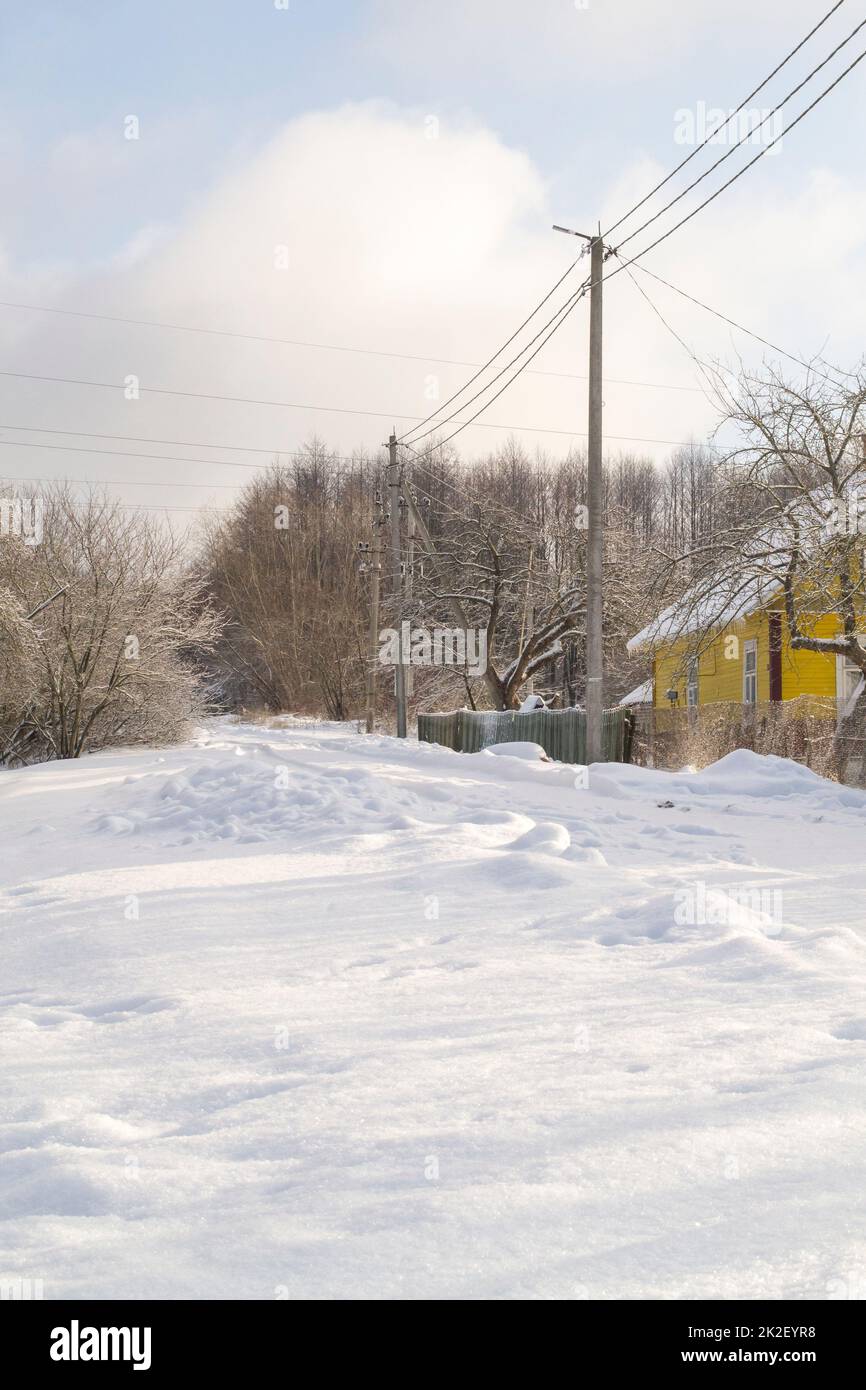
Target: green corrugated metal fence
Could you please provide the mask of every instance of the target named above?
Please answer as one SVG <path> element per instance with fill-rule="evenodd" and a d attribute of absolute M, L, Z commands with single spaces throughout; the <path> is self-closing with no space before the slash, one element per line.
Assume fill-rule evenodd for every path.
<path fill-rule="evenodd" d="M 550 757 L 558 761 L 581 764 L 585 762 L 586 735 L 584 710 L 578 709 L 532 711 L 528 713 L 460 710 L 444 714 L 418 714 L 418 740 L 442 745 L 463 752 L 475 752 L 494 744 L 517 741 L 538 743 Z M 630 760 L 634 721 L 631 711 L 621 708 L 603 711 L 604 758 L 608 761 L 626 762 Z"/>

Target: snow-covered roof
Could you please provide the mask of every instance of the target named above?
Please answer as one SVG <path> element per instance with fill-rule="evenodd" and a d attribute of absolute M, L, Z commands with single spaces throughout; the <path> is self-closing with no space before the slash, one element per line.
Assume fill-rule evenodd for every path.
<path fill-rule="evenodd" d="M 696 596 L 694 589 L 687 591 L 681 600 L 665 609 L 627 643 L 627 651 L 633 654 L 645 646 L 674 641 L 688 634 L 727 626 L 750 615 L 765 605 L 779 590 L 779 581 L 764 574 L 759 574 L 748 582 L 738 581 L 735 593 L 726 598 L 723 584 L 718 589 Z"/>
<path fill-rule="evenodd" d="M 623 697 L 619 702 L 619 706 L 627 706 L 635 704 L 652 703 L 653 697 L 653 681 L 651 679 L 636 687 L 633 691 Z"/>
<path fill-rule="evenodd" d="M 839 521 L 840 505 L 846 518 L 854 507 L 858 517 L 863 514 L 856 486 L 845 488 L 842 499 L 827 494 L 826 489 L 816 488 L 805 498 L 798 498 L 781 517 L 744 540 L 741 561 L 737 569 L 731 568 L 710 588 L 707 579 L 690 587 L 679 601 L 665 609 L 627 643 L 627 651 L 632 654 L 644 647 L 673 642 L 688 634 L 724 628 L 764 608 L 780 593 L 790 557 L 793 528 L 797 529 L 798 549 L 813 551 L 831 538 Z"/>

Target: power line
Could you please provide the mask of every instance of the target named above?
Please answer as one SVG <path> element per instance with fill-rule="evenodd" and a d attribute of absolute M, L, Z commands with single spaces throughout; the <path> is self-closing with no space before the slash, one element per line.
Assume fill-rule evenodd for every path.
<path fill-rule="evenodd" d="M 83 446 L 72 446 L 30 441 L 0 440 L 0 447 L 42 449 L 56 451 L 103 455 L 115 458 L 129 457 L 154 461 L 167 461 L 215 466 L 260 470 L 268 465 L 184 457 L 135 451 L 124 451 L 94 448 Z"/>
<path fill-rule="evenodd" d="M 441 441 L 439 447 L 443 446 L 455 438 L 461 431 L 474 422 L 481 413 L 485 410 L 501 395 L 507 390 L 526 367 L 543 348 L 584 296 L 588 287 L 584 285 L 579 293 L 573 297 L 562 315 L 535 349 L 526 362 L 500 388 L 469 420 L 460 423 L 458 429 Z"/>
<path fill-rule="evenodd" d="M 98 486 L 114 486 L 118 487 L 135 486 L 164 487 L 176 488 L 223 489 L 235 490 L 246 485 L 242 483 L 179 482 L 174 480 L 158 480 L 118 479 L 51 477 L 36 475 L 18 476 L 8 475 L 0 470 L 0 477 L 5 482 L 25 483 L 32 482 L 53 484 L 76 483 Z"/>
<path fill-rule="evenodd" d="M 560 308 L 554 316 L 554 319 L 558 318 L 558 322 L 550 321 L 553 325 L 538 347 L 522 365 L 486 403 L 467 421 L 461 422 L 458 429 L 448 436 L 440 443 L 447 444 L 451 440 L 465 428 L 476 421 L 479 415 L 483 413 L 517 378 L 533 359 L 550 338 L 557 331 L 579 301 L 586 289 L 592 287 L 591 284 L 582 286 L 580 291 L 562 306 Z M 648 246 L 639 251 L 636 256 L 632 258 L 635 261 L 643 257 L 671 235 L 698 213 L 729 187 L 760 159 L 778 140 L 774 139 L 761 149 L 756 156 L 747 163 L 742 169 L 738 170 L 735 174 L 716 190 L 706 199 L 671 228 L 664 233 Z M 846 68 L 801 112 L 797 116 L 786 129 L 784 133 L 786 134 L 793 130 L 806 115 L 808 114 L 858 65 L 866 55 L 866 50 L 865 50 Z M 608 276 L 602 278 L 612 278 L 626 267 L 622 264 Z M 815 71 L 818 71 L 829 60 L 825 60 Z M 406 432 L 408 435 L 416 432 L 411 430 Z M 612 254 L 615 254 L 616 248 L 612 248 Z M 482 395 L 484 391 L 477 393 Z M 434 418 L 431 415 L 428 420 Z M 428 423 L 425 420 L 422 424 Z M 838 48 L 833 51 L 838 52 Z M 800 89 L 796 87 L 795 91 Z M 477 396 L 472 399 L 478 399 Z M 427 431 L 428 434 L 433 431 Z M 424 436 L 415 436 L 419 438 Z M 503 375 L 500 371 L 499 375 Z"/>
<path fill-rule="evenodd" d="M 145 503 L 125 503 L 112 499 L 115 505 L 122 510 L 170 512 L 202 514 L 212 514 L 215 509 L 205 506 L 198 506 L 175 504 Z M 220 515 L 231 515 L 224 509 L 217 509 Z"/>
<path fill-rule="evenodd" d="M 646 267 L 632 260 L 623 262 L 622 268 L 627 269 L 633 267 L 674 291 L 682 297 L 734 328 L 753 338 L 765 346 L 830 382 L 837 385 L 842 383 L 834 382 L 832 378 L 821 372 L 810 362 L 791 353 L 775 344 L 702 301 Z M 831 370 L 845 376 L 853 377 L 857 375 L 831 365 Z"/>
<path fill-rule="evenodd" d="M 307 459 L 311 456 L 308 451 L 288 451 L 279 446 L 268 447 L 254 446 L 243 446 L 205 441 L 194 441 L 122 435 L 118 434 L 66 430 L 49 427 L 39 427 L 0 423 L 0 430 L 14 430 L 20 432 L 47 433 L 69 437 L 107 439 L 193 448 L 220 449 L 224 451 L 261 453 L 293 458 Z M 179 459 L 176 461 L 205 462 L 219 466 L 246 467 L 258 468 L 262 465 L 228 461 Z M 351 463 L 363 462 L 353 456 L 341 456 L 328 452 L 326 456 L 328 460 Z M 140 454 L 131 456 L 172 459 L 172 456 Z M 11 443 L 24 441 L 0 441 Z M 98 452 L 93 449 L 86 452 Z"/>
<path fill-rule="evenodd" d="M 526 345 L 483 387 L 465 402 L 451 415 L 446 417 L 420 434 L 415 430 L 408 431 L 399 442 L 406 442 L 410 434 L 414 436 L 412 442 L 416 443 L 456 418 L 460 411 L 467 408 L 496 383 L 529 349 L 555 320 L 561 316 L 567 305 L 572 307 L 581 298 L 587 287 L 589 281 L 585 281 L 563 304 Z M 510 381 L 512 381 L 524 370 L 522 366 Z"/>
<path fill-rule="evenodd" d="M 367 349 L 345 348 L 335 345 L 311 343 L 279 338 L 272 338 L 265 335 L 244 334 L 230 330 L 208 329 L 179 324 L 137 319 L 122 316 L 102 315 L 90 312 L 55 308 L 3 301 L 1 306 L 40 312 L 56 313 L 67 316 L 104 320 L 110 322 L 118 322 L 147 327 L 156 327 L 178 331 L 205 333 L 209 335 L 279 343 L 287 345 L 324 350 L 333 350 L 382 356 L 401 357 L 407 360 L 434 361 L 448 361 L 444 359 L 433 359 L 407 354 L 388 353 Z M 503 393 L 523 371 L 528 370 L 528 362 L 532 361 L 540 350 L 559 328 L 581 297 L 586 288 L 585 284 L 579 291 L 563 304 L 553 317 L 505 368 L 466 404 L 470 404 L 486 391 L 514 364 L 549 326 L 553 326 L 538 348 L 491 399 L 468 420 L 459 422 L 459 428 L 441 443 L 446 444 L 465 428 L 477 421 L 479 415 Z M 347 408 L 318 406 L 316 405 L 251 399 L 212 393 L 181 391 L 173 388 L 144 388 L 152 394 L 156 394 L 210 400 L 221 400 L 232 403 L 257 404 L 283 408 L 304 409 L 319 412 L 349 414 L 386 419 L 390 418 L 415 419 L 419 417 L 405 416 L 394 417 L 392 413 L 351 410 Z M 726 125 L 730 119 L 740 111 L 752 97 L 760 91 L 823 25 L 840 6 L 843 0 L 839 1 L 757 88 L 740 104 L 732 114 L 693 151 L 658 185 L 615 224 L 610 230 L 614 230 L 618 226 L 644 203 L 677 172 Z M 420 425 L 424 425 L 441 413 L 450 404 L 467 390 L 478 378 L 515 339 L 531 320 L 542 306 L 547 302 L 571 272 L 577 264 L 576 260 L 566 271 L 535 307 L 523 322 L 490 359 L 480 367 L 473 377 L 468 380 L 460 389 L 439 406 L 428 416 L 420 420 Z M 706 200 L 662 236 L 638 253 L 629 264 L 633 264 L 688 221 L 717 197 L 771 148 L 777 142 L 774 140 L 757 154 L 748 164 L 718 189 Z M 63 384 L 97 387 L 114 390 L 119 389 L 116 384 L 75 379 L 7 371 L 2 371 L 0 374 L 20 379 L 47 381 Z M 802 112 L 795 119 L 784 133 L 788 133 L 792 129 L 853 70 L 866 54 L 865 50 Z M 484 428 L 523 430 L 530 432 L 549 433 L 564 435 L 575 435 L 583 432 L 567 430 L 555 430 L 547 428 L 508 425 L 491 422 L 484 422 L 477 427 Z M 682 443 L 682 441 L 660 440 L 621 436 L 608 436 L 631 442 L 670 444 Z M 780 107 L 830 60 L 827 58 L 816 68 L 790 93 L 786 96 Z M 664 385 L 660 383 L 622 381 L 618 384 L 637 385 L 651 387 Z M 416 433 L 416 437 L 423 438 L 440 426 L 435 426 L 423 435 L 417 435 L 417 431 L 420 426 L 416 425 L 409 429 L 406 435 Z M 860 24 L 854 32 L 828 56 L 832 57 L 864 25 Z M 707 174 L 720 164 L 733 150 L 729 151 L 708 170 Z M 214 445 L 209 447 L 240 450 L 241 446 Z M 92 434 L 89 438 L 105 437 L 135 439 L 128 436 L 103 436 Z M 696 390 L 700 388 L 672 386 L 666 389 L 677 389 Z M 457 411 L 440 424 L 448 423 L 456 418 Z M 180 461 L 212 463 L 217 461 L 203 460 L 178 460 Z M 71 435 L 84 432 L 62 431 L 50 431 L 54 433 L 65 433 Z M 783 354 L 804 365 L 803 360 L 795 357 L 791 354 Z M 537 374 L 570 376 L 573 374 L 561 374 L 546 372 Z M 698 179 L 684 191 L 687 192 L 702 179 Z M 679 200 L 673 199 L 662 212 Z M 254 450 L 258 452 L 282 452 L 284 451 Z M 83 452 L 108 452 L 110 451 L 83 450 Z M 639 233 L 635 231 L 626 240 L 631 239 Z M 622 265 L 613 274 L 626 267 Z M 468 363 L 464 364 L 454 363 L 454 365 L 474 365 Z M 751 334 L 763 342 L 759 335 Z M 254 465 L 234 465 L 239 466 L 254 467 Z M 637 231 L 643 230 L 647 223 Z M 47 445 L 43 447 L 62 447 Z M 21 427 L 22 430 L 33 427 Z M 167 458 L 170 456 L 153 456 Z M 222 466 L 233 466 L 223 463 Z M 773 350 L 784 351 L 780 349 Z"/>
<path fill-rule="evenodd" d="M 430 467 L 429 460 L 429 454 L 423 455 L 411 445 L 403 443 L 402 447 L 409 449 L 420 460 L 423 471 L 442 485 L 448 488 L 456 495 L 462 499 L 464 495 L 458 486 Z M 430 500 L 429 494 L 423 493 Z"/>
<path fill-rule="evenodd" d="M 664 206 L 618 244 L 617 251 L 653 223 L 697 186 L 732 155 L 763 126 L 770 117 L 775 115 L 844 47 L 845 47 L 866 24 L 865 18 L 854 29 L 851 33 L 796 86 L 755 126 L 744 135 L 709 167 Z"/>
<path fill-rule="evenodd" d="M 726 118 L 668 174 L 657 184 L 637 203 L 604 233 L 605 239 L 664 186 L 709 143 L 769 83 L 823 26 L 842 5 L 845 0 L 838 0 L 823 17 L 756 88 L 752 90 Z"/>
<path fill-rule="evenodd" d="M 632 261 L 642 258 L 700 212 L 735 182 L 771 149 L 781 137 L 776 137 L 760 150 L 753 158 L 707 198 L 688 214 L 649 245 L 638 252 Z M 787 135 L 866 57 L 866 49 L 830 83 L 786 128 L 782 135 Z M 614 271 L 611 275 L 616 275 L 619 271 Z"/>
<path fill-rule="evenodd" d="M 112 487 L 140 486 L 202 489 L 207 490 L 236 490 L 246 486 L 243 482 L 231 483 L 121 478 L 61 477 L 49 477 L 42 475 L 10 475 L 0 470 L 0 477 L 4 482 L 13 483 L 81 484 Z M 420 459 L 423 472 L 459 497 L 463 497 L 462 489 L 429 465 L 430 453 L 424 455 L 404 443 L 403 448 L 409 448 Z M 692 441 L 665 441 L 653 439 L 634 442 L 663 443 L 679 447 L 687 447 Z M 170 456 L 155 455 L 121 454 L 115 455 L 109 451 L 94 451 L 109 453 L 113 456 L 124 457 L 164 458 L 172 462 Z M 427 491 L 419 486 L 416 481 L 415 485 L 430 502 L 434 500 Z M 246 465 L 261 470 L 267 465 Z M 662 320 L 672 333 L 678 336 L 666 321 Z M 657 313 L 662 317 L 654 304 L 645 296 Z M 52 447 L 35 444 L 28 447 Z M 0 441 L 12 445 L 16 441 Z M 161 504 L 140 504 L 157 507 Z M 717 446 L 703 445 L 712 449 Z M 621 438 L 617 436 L 607 436 L 611 438 Z"/>
<path fill-rule="evenodd" d="M 0 440 L 0 447 L 24 447 L 57 451 L 102 455 L 114 458 L 129 458 L 186 463 L 261 471 L 269 465 L 244 462 L 195 458 L 163 454 L 153 454 L 141 451 L 107 450 L 85 446 L 70 446 L 22 440 Z M 483 427 L 518 431 L 547 433 L 572 437 L 586 437 L 586 432 L 572 429 L 558 430 L 548 427 L 496 424 L 490 423 Z M 689 442 L 670 438 L 626 436 L 606 432 L 605 438 L 625 443 L 637 443 L 675 446 Z M 375 468 L 377 459 L 361 460 L 347 456 L 327 454 L 324 460 L 340 462 L 361 466 L 366 462 Z M 264 453 L 280 453 L 283 458 L 309 459 L 311 455 L 267 450 L 260 450 Z M 93 437 L 135 440 L 130 436 L 100 436 Z M 432 448 L 438 448 L 447 441 L 436 441 Z M 46 431 L 52 433 L 66 433 L 75 435 L 79 432 Z M 0 425 L 0 429 L 25 428 Z M 419 458 L 430 456 L 416 451 Z M 403 447 L 413 447 L 404 442 Z M 212 445 L 207 447 L 232 447 Z"/>
<path fill-rule="evenodd" d="M 262 401 L 249 398 L 242 398 L 211 393 L 202 393 L 154 387 L 142 387 L 142 394 L 165 395 L 198 399 L 227 401 L 231 403 L 258 404 L 294 409 L 309 409 L 319 411 L 368 416 L 381 419 L 418 419 L 415 417 L 387 412 L 358 411 L 342 408 L 319 406 L 313 406 L 277 401 Z M 123 389 L 119 384 L 0 370 L 0 375 L 59 384 L 67 384 L 119 391 Z M 501 422 L 488 422 L 481 422 L 477 427 L 480 428 L 570 436 L 579 435 L 583 433 L 569 428 L 559 429 Z M 607 437 L 633 442 L 657 443 L 664 444 L 680 442 L 662 439 L 643 439 L 628 436 L 608 435 Z M 469 420 L 460 423 L 461 429 L 475 422 L 480 411 Z M 101 436 L 91 435 L 87 437 L 104 437 L 126 439 L 136 437 L 118 435 Z M 550 333 L 528 360 L 532 360 L 544 345 L 552 333 Z M 563 316 L 563 321 L 579 301 L 575 300 L 568 308 Z M 241 446 L 225 446 L 213 444 L 203 447 L 224 448 L 232 448 Z M 194 462 L 220 463 L 212 460 L 180 460 Z M 496 399 L 511 382 L 510 381 L 491 399 Z M 283 452 L 259 449 L 258 452 Z M 61 433 L 61 431 L 46 430 L 52 433 Z M 63 433 L 74 434 L 80 433 L 69 431 Z M 11 444 L 17 441 L 0 441 Z M 301 453 L 298 457 L 307 457 Z M 169 457 L 163 455 L 154 457 Z"/>
<path fill-rule="evenodd" d="M 711 387 L 713 383 L 708 374 L 712 369 L 697 356 L 688 344 L 666 319 L 658 307 L 636 279 L 629 265 L 626 263 L 625 268 L 630 279 L 639 292 L 667 330 L 683 348 L 702 373 Z"/>
<path fill-rule="evenodd" d="M 463 362 L 450 362 L 446 359 L 432 358 L 428 356 L 285 338 L 277 336 L 249 333 L 233 330 L 224 330 L 208 327 L 145 319 L 130 316 L 110 315 L 55 306 L 38 305 L 20 302 L 0 301 L 0 308 L 36 312 L 126 325 L 152 328 L 301 348 L 311 350 L 334 351 L 357 355 L 366 355 L 422 362 L 436 362 L 447 365 L 470 366 L 479 364 Z"/>
<path fill-rule="evenodd" d="M 210 400 L 221 400 L 232 403 L 257 404 L 283 408 L 305 409 L 329 413 L 352 414 L 375 418 L 395 418 L 392 413 L 352 410 L 345 408 L 243 398 L 212 393 L 182 391 L 177 389 L 150 387 L 145 389 L 151 394 Z M 439 444 L 446 444 L 464 429 L 476 422 L 478 418 L 513 382 L 536 356 L 562 324 L 585 293 L 587 287 L 585 283 L 557 312 L 548 322 L 552 327 L 532 354 L 490 399 L 468 420 L 459 422 L 459 428 Z M 774 140 L 696 208 L 648 246 L 639 251 L 630 263 L 634 264 L 687 222 L 729 187 L 761 158 L 776 141 Z M 45 381 L 114 390 L 119 389 L 117 384 L 10 371 L 0 371 L 0 375 L 21 379 Z M 789 132 L 827 96 L 866 56 L 866 49 L 803 110 L 787 128 L 785 133 Z M 484 422 L 478 427 L 485 428 L 516 429 L 531 432 L 571 435 L 579 432 L 536 427 L 506 425 L 492 422 Z M 451 397 L 431 415 L 420 421 L 422 426 L 444 409 L 455 397 Z M 534 315 L 539 305 L 510 338 L 504 346 L 511 342 Z M 546 302 L 573 267 L 571 267 L 541 302 Z M 621 265 L 606 278 L 612 278 L 626 267 Z M 480 372 L 455 394 L 462 394 Z M 635 442 L 649 442 L 670 443 L 674 441 L 656 441 L 644 440 Z M 502 350 L 501 348 L 485 366 L 489 365 Z M 410 416 L 397 416 L 402 419 L 418 419 Z M 412 433 L 417 429 L 417 425 L 406 433 Z M 523 356 L 524 348 L 518 356 Z"/>
<path fill-rule="evenodd" d="M 20 310 L 197 334 L 230 338 L 323 351 L 329 351 L 464 368 L 478 368 L 482 370 L 491 363 L 482 364 L 470 360 L 446 359 L 430 355 L 414 354 L 292 339 L 196 326 L 75 310 L 53 306 L 38 305 L 0 300 L 0 308 Z M 693 391 L 698 388 L 686 385 L 609 378 L 617 384 L 654 389 Z M 571 380 L 585 380 L 584 374 L 535 369 L 530 375 Z M 538 309 L 561 283 L 564 276 L 537 307 Z"/>
<path fill-rule="evenodd" d="M 467 390 L 478 378 L 511 344 L 570 274 L 581 258 L 579 256 L 567 269 L 519 326 L 491 357 L 486 361 L 462 387 L 420 422 L 420 427 L 425 425 Z M 397 442 L 401 442 L 404 436 L 400 436 Z M 410 429 L 406 434 L 415 432 Z"/>
<path fill-rule="evenodd" d="M 6 440 L 0 439 L 0 447 L 42 449 L 53 451 L 82 453 L 108 456 L 114 458 L 122 458 L 126 457 L 156 461 L 165 461 L 256 470 L 268 468 L 267 464 L 197 458 L 136 451 L 126 451 L 96 448 L 89 446 L 69 446 L 37 441 Z M 326 461 L 344 462 L 358 466 L 362 461 L 345 456 L 327 454 Z M 281 457 L 296 459 L 309 459 L 311 455 L 300 453 L 286 454 Z M 0 426 L 0 428 L 18 428 L 13 426 Z M 122 440 L 127 436 L 116 436 Z M 376 460 L 370 460 L 374 467 Z"/>
<path fill-rule="evenodd" d="M 179 389 L 141 386 L 140 390 L 142 395 L 156 395 L 265 406 L 288 409 L 306 410 L 318 412 L 344 414 L 383 419 L 395 419 L 393 412 L 375 412 L 367 410 L 251 398 L 239 397 L 217 393 L 197 392 Z M 125 390 L 123 384 L 47 375 L 0 369 L 0 375 L 14 378 L 111 390 L 116 392 Z M 396 418 L 416 420 L 420 417 L 399 414 Z"/>
<path fill-rule="evenodd" d="M 434 507 L 440 508 L 444 507 L 452 516 L 459 517 L 465 516 L 466 499 L 460 494 L 463 505 L 463 509 L 456 507 L 451 501 L 440 499 L 434 499 L 428 491 L 417 483 L 416 479 L 413 476 L 412 483 L 412 492 L 418 494 Z"/>
<path fill-rule="evenodd" d="M 143 503 L 139 504 L 123 503 L 116 503 L 120 509 L 138 511 L 138 510 L 185 513 L 194 513 L 199 514 L 212 511 L 212 508 L 177 505 L 147 504 Z"/>

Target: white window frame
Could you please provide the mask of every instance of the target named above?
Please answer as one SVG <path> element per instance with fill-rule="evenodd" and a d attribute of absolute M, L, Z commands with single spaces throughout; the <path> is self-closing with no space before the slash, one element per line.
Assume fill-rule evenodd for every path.
<path fill-rule="evenodd" d="M 698 657 L 694 657 L 688 660 L 686 683 L 686 702 L 688 708 L 697 708 L 699 704 L 699 664 Z"/>
<path fill-rule="evenodd" d="M 862 676 L 858 668 L 843 655 L 837 653 L 836 662 L 836 682 L 837 724 L 841 724 L 853 708 L 857 698 L 859 699 Z M 849 674 L 858 678 L 849 685 L 847 678 Z"/>
<path fill-rule="evenodd" d="M 752 707 L 757 705 L 758 699 L 758 639 L 749 639 L 744 642 L 743 653 L 743 704 Z M 748 668 L 748 658 L 750 654 L 754 654 L 754 668 L 751 672 Z M 753 698 L 749 698 L 749 689 L 753 682 Z"/>

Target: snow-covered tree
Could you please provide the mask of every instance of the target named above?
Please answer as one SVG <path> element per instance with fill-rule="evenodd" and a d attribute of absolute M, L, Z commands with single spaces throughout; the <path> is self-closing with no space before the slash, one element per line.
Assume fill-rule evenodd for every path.
<path fill-rule="evenodd" d="M 190 570 L 178 540 L 141 513 L 126 514 L 117 503 L 96 494 L 78 501 L 68 489 L 58 486 L 43 496 L 42 535 L 34 545 L 18 535 L 4 535 L 0 544 L 0 622 L 13 641 L 3 658 L 11 679 L 4 686 L 0 716 L 0 759 L 8 764 L 48 758 L 75 758 L 88 750 L 119 743 L 169 742 L 182 736 L 202 706 L 204 672 L 199 662 L 218 636 L 220 620 L 207 594 L 203 578 Z"/>

